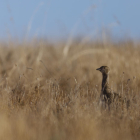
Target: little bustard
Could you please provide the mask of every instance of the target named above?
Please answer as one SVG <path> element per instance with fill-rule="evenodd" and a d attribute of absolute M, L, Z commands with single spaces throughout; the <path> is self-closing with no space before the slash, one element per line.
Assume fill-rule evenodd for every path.
<path fill-rule="evenodd" d="M 117 98 L 118 99 L 122 98 L 118 95 L 120 94 L 118 94 L 111 89 L 109 85 L 109 76 L 110 68 L 107 66 L 100 66 L 102 67 L 95 69 L 98 70 L 102 73 L 102 86 L 101 93 L 104 97 L 105 103 L 109 105 L 109 107 L 111 103 L 115 101 L 113 100 Z"/>

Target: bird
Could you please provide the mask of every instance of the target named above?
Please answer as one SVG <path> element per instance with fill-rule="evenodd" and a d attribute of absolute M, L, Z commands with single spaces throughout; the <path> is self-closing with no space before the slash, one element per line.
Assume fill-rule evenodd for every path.
<path fill-rule="evenodd" d="M 110 68 L 107 66 L 100 66 L 102 67 L 95 69 L 101 72 L 102 74 L 102 82 L 101 89 L 102 87 L 101 91 L 101 95 L 103 95 L 105 103 L 106 104 L 110 107 L 111 103 L 114 102 L 115 99 L 120 99 L 121 98 L 120 95 L 112 90 L 109 85 L 109 76 Z"/>

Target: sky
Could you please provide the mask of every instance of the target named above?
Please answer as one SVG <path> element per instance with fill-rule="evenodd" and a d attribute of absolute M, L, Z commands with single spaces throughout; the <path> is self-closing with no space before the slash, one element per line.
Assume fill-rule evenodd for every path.
<path fill-rule="evenodd" d="M 105 33 L 105 35 L 110 35 L 117 38 L 125 38 L 130 37 L 136 39 L 140 39 L 140 17 L 139 19 L 140 13 L 140 1 L 136 0 L 132 1 L 132 0 L 89 0 L 0 0 L 0 39 L 14 38 L 21 39 L 29 39 L 37 37 L 37 38 L 56 39 L 67 39 L 73 37 L 89 37 L 94 38 L 103 37 Z"/>

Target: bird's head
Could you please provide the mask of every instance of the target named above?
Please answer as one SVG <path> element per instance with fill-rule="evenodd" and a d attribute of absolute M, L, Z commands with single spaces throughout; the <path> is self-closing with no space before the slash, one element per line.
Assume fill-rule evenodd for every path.
<path fill-rule="evenodd" d="M 111 69 L 107 66 L 100 66 L 102 67 L 95 69 L 98 70 L 103 74 L 109 74 L 110 70 Z"/>

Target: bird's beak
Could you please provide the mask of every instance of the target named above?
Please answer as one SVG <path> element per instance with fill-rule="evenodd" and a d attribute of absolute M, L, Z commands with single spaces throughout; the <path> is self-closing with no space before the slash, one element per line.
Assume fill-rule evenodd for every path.
<path fill-rule="evenodd" d="M 101 69 L 99 68 L 95 69 L 101 71 Z"/>

